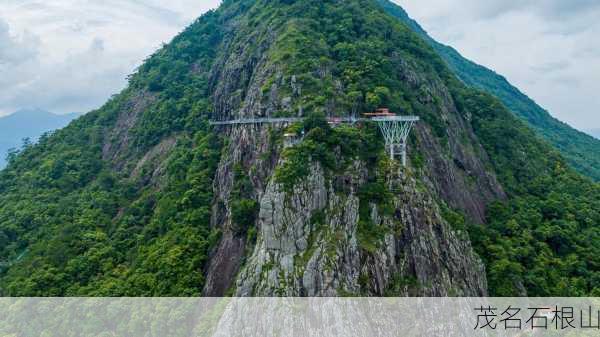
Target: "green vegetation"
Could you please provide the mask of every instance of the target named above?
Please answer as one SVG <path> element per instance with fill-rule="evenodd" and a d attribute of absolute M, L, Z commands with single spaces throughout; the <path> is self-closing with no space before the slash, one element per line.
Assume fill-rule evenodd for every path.
<path fill-rule="evenodd" d="M 17 253 L 25 252 L 14 268 L 0 269 L 2 295 L 56 296 L 69 295 L 199 295 L 203 279 L 201 269 L 211 247 L 218 237 L 218 233 L 211 232 L 208 221 L 212 199 L 212 178 L 220 156 L 218 140 L 210 133 L 199 131 L 194 140 L 182 139 L 168 160 L 167 173 L 168 187 L 158 195 L 151 188 L 135 192 L 135 185 L 103 168 L 100 159 L 91 147 L 89 153 L 73 152 L 80 143 L 70 144 L 64 141 L 75 128 L 72 127 L 24 151 L 0 176 L 1 189 L 0 202 L 2 249 L 0 253 L 3 261 L 14 261 Z M 55 156 L 44 156 L 44 164 L 32 164 L 48 146 L 65 151 L 51 151 Z M 29 179 L 12 179 L 18 171 Z M 85 138 L 74 138 L 79 142 L 86 142 Z M 81 172 L 90 173 L 82 177 Z"/>
<path fill-rule="evenodd" d="M 526 293 L 530 296 L 597 296 L 600 292 L 600 186 L 574 173 L 556 152 L 544 143 L 537 140 L 533 133 L 521 123 L 515 123 L 507 110 L 488 94 L 473 94 L 464 103 L 466 108 L 477 113 L 474 119 L 474 127 L 494 163 L 498 175 L 511 197 L 509 202 L 492 204 L 488 212 L 488 224 L 483 226 L 472 226 L 470 230 L 473 244 L 486 262 L 491 293 L 497 296 L 508 296 Z"/>
<path fill-rule="evenodd" d="M 442 207 L 442 216 L 448 223 L 454 231 L 459 232 L 465 232 L 468 228 L 467 220 L 464 215 L 456 211 L 451 209 L 451 208 L 444 204 Z"/>
<path fill-rule="evenodd" d="M 394 275 L 392 281 L 384 293 L 384 296 L 388 297 L 409 296 L 418 296 L 419 292 L 417 291 L 424 286 L 420 285 L 417 279 L 411 276 L 408 277 L 404 277 L 400 275 Z"/>
<path fill-rule="evenodd" d="M 310 166 L 314 163 L 319 163 L 326 175 L 343 174 L 354 160 L 362 160 L 374 174 L 369 177 L 369 181 L 359 191 L 360 202 L 358 236 L 360 246 L 367 252 L 375 252 L 388 230 L 378 224 L 374 224 L 371 218 L 371 205 L 377 205 L 380 212 L 387 213 L 392 212 L 389 203 L 391 193 L 385 185 L 384 178 L 380 164 L 387 161 L 383 150 L 384 146 L 376 128 L 372 125 L 368 125 L 361 129 L 346 125 L 331 129 L 323 114 L 311 114 L 303 121 L 302 125 L 293 125 L 292 129 L 303 129 L 306 133 L 305 139 L 297 145 L 285 150 L 283 154 L 285 162 L 277 168 L 275 173 L 276 181 L 282 184 L 287 192 L 291 193 L 296 185 L 310 174 Z M 321 213 L 314 217 L 314 223 L 322 223 Z"/>
<path fill-rule="evenodd" d="M 25 147 L 18 155 L 11 156 L 8 168 L 0 173 L 0 295 L 23 296 L 53 296 L 76 295 L 109 296 L 200 295 L 204 280 L 202 271 L 210 249 L 219 238 L 220 232 L 210 229 L 209 222 L 213 198 L 212 183 L 220 155 L 220 141 L 208 127 L 205 121 L 208 116 L 207 73 L 188 71 L 195 63 L 207 68 L 214 60 L 214 45 L 219 43 L 221 30 L 215 26 L 217 17 L 211 12 L 150 58 L 130 80 L 130 87 L 107 103 L 102 109 L 90 113 L 55 134 L 43 136 L 38 145 Z M 115 163 L 103 159 L 103 151 L 110 140 L 107 131 L 118 127 L 117 120 L 122 112 L 149 96 L 154 97 L 147 109 L 143 110 L 129 135 L 128 144 Z M 156 178 L 142 168 L 139 179 L 121 172 L 112 165 L 133 166 L 146 151 L 167 137 L 176 135 L 177 143 L 162 163 L 155 163 L 161 169 L 161 176 Z"/>
<path fill-rule="evenodd" d="M 292 126 L 293 129 L 302 129 L 306 134 L 302 142 L 285 150 L 283 154 L 285 162 L 277 168 L 275 175 L 276 181 L 282 184 L 287 191 L 291 192 L 296 185 L 310 174 L 310 166 L 312 162 L 318 162 L 327 173 L 341 173 L 347 169 L 354 159 L 364 160 L 368 165 L 375 165 L 381 157 L 383 144 L 377 130 L 373 125 L 361 130 L 347 125 L 343 125 L 334 129 L 330 127 L 323 114 L 313 113 L 304 120 L 300 126 Z"/>
<path fill-rule="evenodd" d="M 411 19 L 402 8 L 388 0 L 377 0 L 387 13 L 399 19 L 431 45 L 444 60 L 455 74 L 467 85 L 482 90 L 495 96 L 499 99 L 517 116 L 524 121 L 557 149 L 572 166 L 581 173 L 595 180 L 600 182 L 600 140 L 594 138 L 581 132 L 554 118 L 545 110 L 511 84 L 503 77 L 488 69 L 464 58 L 454 49 L 434 40 L 422 29 L 418 23 Z"/>
<path fill-rule="evenodd" d="M 359 198 L 359 220 L 357 232 L 358 241 L 361 248 L 370 253 L 374 253 L 390 231 L 390 229 L 378 224 L 373 223 L 372 214 L 372 206 L 375 205 L 380 215 L 385 216 L 390 216 L 393 212 L 393 205 L 390 204 L 394 197 L 391 192 L 385 184 L 385 170 L 381 167 L 376 167 L 369 170 L 374 173 L 369 182 L 362 186 L 358 194 Z M 384 166 L 389 161 L 383 160 L 380 166 Z"/>
<path fill-rule="evenodd" d="M 234 224 L 234 231 L 239 235 L 245 235 L 254 225 L 259 209 L 258 201 L 251 199 L 253 190 L 249 176 L 244 171 L 241 165 L 237 165 L 234 169 L 234 186 L 230 198 L 233 226 Z"/>
<path fill-rule="evenodd" d="M 324 2 L 314 7 L 329 14 L 319 24 L 309 21 L 304 24 L 302 34 L 294 30 L 295 41 L 315 40 L 320 42 L 307 58 L 315 61 L 312 65 L 329 63 L 331 78 L 340 78 L 349 91 L 361 93 L 357 102 L 342 94 L 337 96 L 335 106 L 346 108 L 358 104 L 359 109 L 367 109 L 373 104 L 386 104 L 394 110 L 420 115 L 442 141 L 446 138 L 445 124 L 438 116 L 439 101 L 434 97 L 435 106 L 421 104 L 414 90 L 403 85 L 393 74 L 394 58 L 390 55 L 399 54 L 420 69 L 420 75 L 441 79 L 449 89 L 455 104 L 461 114 L 471 116 L 472 126 L 492 161 L 493 168 L 509 196 L 509 200 L 490 208 L 488 226 L 469 226 L 461 215 L 447 209 L 444 215 L 456 229 L 468 229 L 477 250 L 486 262 L 491 293 L 497 295 L 515 295 L 522 294 L 554 296 L 574 296 L 597 294 L 600 238 L 598 232 L 600 202 L 597 185 L 573 172 L 559 154 L 543 142 L 524 124 L 516 120 L 501 102 L 489 95 L 464 86 L 437 55 L 402 27 L 397 26 L 374 8 L 366 5 L 356 9 L 352 4 L 330 8 L 330 3 Z M 331 152 L 326 144 L 336 136 L 319 132 L 323 137 L 307 136 L 308 142 L 289 150 L 285 155 L 290 161 L 277 173 L 293 182 L 308 174 L 307 158 L 316 159 L 326 167 L 333 163 L 327 156 Z M 308 70 L 302 67 L 312 63 L 290 52 L 287 58 L 290 73 L 300 74 Z M 325 82 L 312 81 L 306 103 L 317 108 L 323 99 L 315 103 L 308 100 L 324 92 L 332 92 Z M 557 199 L 572 207 L 555 214 L 544 213 L 544 205 Z M 366 242 L 371 242 L 377 230 L 365 223 L 362 229 Z M 352 20 L 352 26 L 345 26 L 345 16 L 365 18 L 358 23 Z M 571 244 L 557 245 L 555 236 Z M 545 234 L 530 236 L 530 240 L 523 240 L 529 232 Z M 327 43 L 335 51 L 341 52 L 328 53 Z M 361 55 L 359 51 L 367 51 L 372 56 Z M 507 289 L 506 284 L 517 284 Z M 361 219 L 369 219 L 364 213 Z"/>
<path fill-rule="evenodd" d="M 360 190 L 360 243 L 365 251 L 372 251 L 385 232 L 370 221 L 370 205 L 377 205 L 380 212 L 389 211 L 386 185 L 381 181 L 382 141 L 375 126 L 330 128 L 323 116 L 366 111 L 382 104 L 394 111 L 420 116 L 441 144 L 447 144 L 447 125 L 442 113 L 455 110 L 469 122 L 492 162 L 489 171 L 497 175 L 509 198 L 490 206 L 488 225 L 468 224 L 457 212 L 445 209 L 445 217 L 457 229 L 467 228 L 476 249 L 486 262 L 491 293 L 497 295 L 549 295 L 572 296 L 598 294 L 600 255 L 600 187 L 572 171 L 561 156 L 516 118 L 496 98 L 465 86 L 431 47 L 401 22 L 385 14 L 375 0 L 328 1 L 318 0 L 278 1 L 256 0 L 227 0 L 221 9 L 207 14 L 149 59 L 130 80 L 130 87 L 102 107 L 11 157 L 8 168 L 0 173 L 0 295 L 193 296 L 201 294 L 208 253 L 222 234 L 209 226 L 215 200 L 213 185 L 223 143 L 205 121 L 230 108 L 221 106 L 215 95 L 244 95 L 255 68 L 240 76 L 240 86 L 227 93 L 215 92 L 222 64 L 229 62 L 229 57 L 251 54 L 248 69 L 262 59 L 286 79 L 295 78 L 302 94 L 295 93 L 287 86 L 279 88 L 281 97 L 292 97 L 292 111 L 277 111 L 282 115 L 305 111 L 310 117 L 294 128 L 306 131 L 304 141 L 284 151 L 285 163 L 276 169 L 275 177 L 289 192 L 310 174 L 310 162 L 318 162 L 328 175 L 343 172 L 358 157 L 374 173 Z M 237 166 L 230 202 L 236 234 L 255 240 L 258 205 L 246 167 Z M 414 286 L 412 280 L 399 278 L 391 290 L 392 294 Z M 427 85 L 445 86 L 450 97 L 437 97 Z M 263 99 L 268 99 L 276 78 L 271 78 L 262 85 Z M 151 149 L 161 153 L 164 157 L 146 158 Z M 168 139 L 176 140 L 172 148 L 162 148 Z M 420 167 L 428 160 L 414 155 Z"/>

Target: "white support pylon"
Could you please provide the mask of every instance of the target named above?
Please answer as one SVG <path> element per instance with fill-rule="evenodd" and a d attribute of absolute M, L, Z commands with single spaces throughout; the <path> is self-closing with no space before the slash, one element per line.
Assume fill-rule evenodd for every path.
<path fill-rule="evenodd" d="M 377 122 L 386 142 L 386 148 L 388 148 L 390 152 L 390 158 L 395 161 L 396 151 L 397 147 L 400 152 L 402 165 L 407 166 L 407 140 L 410 132 L 413 126 L 420 119 L 415 116 L 391 116 L 389 117 L 382 117 L 372 118 L 373 121 Z"/>

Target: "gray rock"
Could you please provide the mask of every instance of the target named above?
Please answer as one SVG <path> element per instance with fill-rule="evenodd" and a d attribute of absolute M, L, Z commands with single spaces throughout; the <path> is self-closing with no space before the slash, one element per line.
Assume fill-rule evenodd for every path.
<path fill-rule="evenodd" d="M 486 294 L 485 272 L 481 263 L 474 254 L 468 242 L 457 237 L 442 218 L 437 204 L 431 196 L 416 187 L 416 180 L 407 174 L 389 177 L 391 184 L 397 184 L 402 189 L 394 199 L 395 216 L 383 215 L 375 204 L 371 205 L 371 221 L 390 230 L 375 251 L 368 251 L 359 245 L 358 232 L 359 213 L 358 198 L 354 193 L 342 196 L 336 193 L 324 176 L 322 169 L 315 165 L 310 176 L 291 194 L 286 194 L 274 181 L 270 182 L 261 200 L 258 244 L 238 278 L 236 294 L 240 296 L 334 296 L 342 294 L 383 295 L 397 283 L 399 278 L 416 279 L 410 294 L 429 296 L 441 296 L 454 295 L 477 296 Z M 323 224 L 311 223 L 311 215 L 320 212 L 326 216 Z M 256 271 L 269 269 L 268 275 Z M 361 174 L 354 174 L 353 179 L 360 179 Z M 296 242 L 307 242 L 298 246 Z M 409 295 L 409 288 L 403 294 Z"/>

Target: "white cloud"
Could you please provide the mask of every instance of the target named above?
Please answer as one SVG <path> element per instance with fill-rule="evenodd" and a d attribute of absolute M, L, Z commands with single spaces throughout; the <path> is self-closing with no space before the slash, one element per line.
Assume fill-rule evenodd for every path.
<path fill-rule="evenodd" d="M 395 0 L 437 40 L 454 47 L 469 59 L 486 66 L 505 76 L 515 85 L 560 119 L 578 128 L 587 129 L 600 126 L 600 97 L 597 93 L 600 89 L 600 45 L 596 42 L 600 32 L 600 1 L 590 0 L 428 0 L 426 4 L 420 0 Z"/>
<path fill-rule="evenodd" d="M 39 39 L 35 36 L 26 31 L 25 31 L 19 36 L 11 35 L 9 27 L 7 23 L 0 19 L 0 66 L 4 67 L 17 66 L 22 63 L 28 61 L 37 56 L 40 43 Z M 6 69 L 4 68 L 1 70 L 6 71 Z"/>
<path fill-rule="evenodd" d="M 0 12 L 0 116 L 22 108 L 37 107 L 61 113 L 87 111 L 98 107 L 126 85 L 126 77 L 163 43 L 168 41 L 196 18 L 209 9 L 217 6 L 219 1 L 187 0 L 103 0 L 57 0 L 47 1 L 25 0 L 3 0 Z"/>

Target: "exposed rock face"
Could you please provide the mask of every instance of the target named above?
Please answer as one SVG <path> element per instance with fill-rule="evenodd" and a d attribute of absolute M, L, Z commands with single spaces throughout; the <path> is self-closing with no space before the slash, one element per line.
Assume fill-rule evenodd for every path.
<path fill-rule="evenodd" d="M 230 196 L 234 183 L 234 164 L 240 164 L 246 168 L 254 167 L 250 178 L 255 191 L 253 197 L 257 199 L 261 196 L 267 182 L 273 171 L 276 161 L 271 153 L 269 129 L 261 127 L 244 127 L 235 128 L 227 135 L 231 140 L 220 165 L 218 169 L 214 187 L 216 198 L 214 205 L 212 224 L 224 232 L 223 238 L 214 252 L 207 271 L 207 282 L 203 293 L 208 296 L 221 296 L 229 289 L 240 267 L 245 254 L 245 238 L 234 235 L 232 230 Z"/>
<path fill-rule="evenodd" d="M 126 156 L 132 145 L 130 142 L 132 128 L 136 125 L 141 114 L 147 109 L 157 100 L 154 94 L 142 91 L 135 95 L 121 107 L 119 116 L 114 126 L 106 136 L 106 141 L 102 150 L 102 156 L 104 160 L 112 162 L 116 169 L 122 169 L 127 162 Z"/>
<path fill-rule="evenodd" d="M 507 198 L 478 136 L 493 121 L 506 121 L 477 105 L 468 104 L 471 98 L 433 51 L 408 29 L 386 15 L 373 0 L 314 1 L 226 0 L 219 10 L 209 12 L 147 61 L 132 78 L 130 87 L 98 111 L 89 114 L 49 144 L 38 162 L 22 159 L 40 167 L 39 174 L 19 178 L 20 191 L 29 191 L 30 179 L 49 176 L 48 197 L 29 196 L 41 213 L 47 212 L 49 199 L 59 208 L 78 199 L 101 199 L 76 205 L 50 225 L 56 240 L 91 238 L 69 257 L 89 273 L 79 285 L 79 270 L 57 257 L 47 260 L 45 275 L 73 280 L 73 287 L 66 285 L 55 294 L 90 293 L 98 283 L 119 294 L 163 295 L 198 294 L 221 296 L 226 294 L 316 296 L 357 295 L 486 295 L 485 269 L 473 252 L 466 234 L 453 229 L 446 214 L 463 213 L 467 222 L 485 223 L 488 203 Z M 384 106 L 399 114 L 414 114 L 422 118 L 410 136 L 408 168 L 398 168 L 385 159 L 382 142 L 373 129 L 363 123 L 332 131 L 320 114 L 332 117 L 353 116 Z M 34 214 L 20 215 L 21 197 L 15 193 L 14 203 L 5 219 L 10 219 L 7 234 L 0 241 L 11 242 L 4 258 L 11 262 L 29 242 L 20 243 L 21 232 L 45 235 L 44 219 Z M 271 117 L 309 117 L 305 125 L 259 124 L 211 128 L 206 120 Z M 276 178 L 282 171 L 298 181 L 292 192 Z M 278 170 L 296 149 L 300 154 L 291 170 Z M 54 156 L 55 150 L 74 158 L 85 154 L 89 164 Z M 77 233 L 64 236 L 61 226 L 71 218 Z M 99 263 L 99 247 L 109 247 L 110 263 Z M 57 282 L 43 278 L 31 281 L 41 289 Z M 64 199 L 56 185 L 69 191 Z M 300 135 L 283 141 L 284 133 Z M 31 270 L 38 268 L 36 260 L 31 259 Z M 495 138 L 486 138 L 486 149 Z M 12 182 L 0 188 L 10 191 Z"/>
<path fill-rule="evenodd" d="M 168 155 L 177 144 L 177 137 L 170 137 L 165 139 L 151 149 L 139 160 L 131 174 L 131 179 L 141 179 L 144 185 L 157 185 L 157 180 L 164 175 L 165 166 L 165 161 Z"/>
<path fill-rule="evenodd" d="M 439 296 L 452 295 L 475 296 L 485 295 L 487 290 L 483 265 L 472 252 L 468 242 L 458 238 L 441 217 L 437 205 L 426 192 L 420 191 L 415 180 L 404 175 L 389 177 L 389 184 L 398 191 L 393 202 L 395 210 L 392 216 L 380 215 L 377 205 L 371 205 L 372 221 L 388 230 L 383 241 L 371 243 L 377 248 L 366 251 L 358 239 L 359 203 L 356 189 L 363 183 L 367 172 L 357 163 L 345 178 L 350 187 L 349 194 L 335 192 L 330 181 L 326 180 L 321 169 L 315 167 L 309 178 L 291 195 L 284 193 L 279 185 L 272 181 L 261 199 L 261 207 L 259 220 L 260 236 L 255 250 L 237 281 L 237 296 L 335 296 L 344 294 L 383 295 L 387 294 L 404 295 Z M 323 216 L 318 220 L 316 214 Z"/>
<path fill-rule="evenodd" d="M 470 127 L 469 116 L 462 116 L 457 109 L 448 90 L 440 80 L 431 81 L 421 75 L 408 64 L 403 64 L 402 68 L 398 69 L 400 77 L 410 85 L 413 90 L 421 92 L 420 101 L 434 111 L 438 111 L 445 123 L 444 128 L 445 138 L 448 144 L 441 144 L 434 134 L 431 128 L 422 123 L 418 123 L 414 131 L 416 135 L 416 148 L 412 148 L 413 153 L 418 153 L 425 161 L 426 183 L 452 207 L 463 211 L 475 223 L 485 223 L 485 209 L 487 204 L 494 200 L 507 198 L 503 189 L 493 173 L 487 172 L 486 165 L 489 161 L 487 155 Z M 440 101 L 436 102 L 432 97 L 439 97 Z"/>

